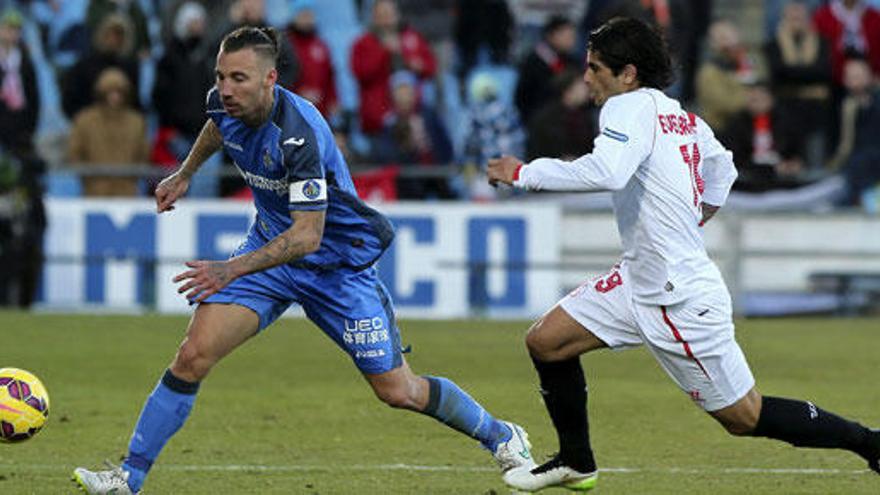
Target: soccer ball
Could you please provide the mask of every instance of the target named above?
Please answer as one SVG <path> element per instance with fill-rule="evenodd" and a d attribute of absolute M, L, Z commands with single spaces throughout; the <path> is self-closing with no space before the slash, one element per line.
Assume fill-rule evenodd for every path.
<path fill-rule="evenodd" d="M 19 442 L 29 439 L 42 429 L 48 419 L 49 411 L 49 398 L 45 388 L 38 378 L 28 371 L 14 368 L 1 368 L 0 373 L 0 442 Z"/>

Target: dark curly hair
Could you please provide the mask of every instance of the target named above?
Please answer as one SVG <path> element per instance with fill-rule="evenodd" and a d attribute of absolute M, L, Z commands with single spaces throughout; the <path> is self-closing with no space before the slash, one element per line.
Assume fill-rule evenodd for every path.
<path fill-rule="evenodd" d="M 630 64 L 636 67 L 638 80 L 641 86 L 662 89 L 670 85 L 674 80 L 672 64 L 667 44 L 663 37 L 655 28 L 644 22 L 633 18 L 618 17 L 608 21 L 590 33 L 588 49 L 598 55 L 603 63 L 609 67 L 614 75 L 618 75 L 625 66 Z"/>
<path fill-rule="evenodd" d="M 277 59 L 279 51 L 279 40 L 277 31 L 270 27 L 259 27 L 243 26 L 231 32 L 224 37 L 221 46 L 221 51 L 229 53 L 241 50 L 247 48 L 253 49 L 256 53 L 275 63 Z"/>

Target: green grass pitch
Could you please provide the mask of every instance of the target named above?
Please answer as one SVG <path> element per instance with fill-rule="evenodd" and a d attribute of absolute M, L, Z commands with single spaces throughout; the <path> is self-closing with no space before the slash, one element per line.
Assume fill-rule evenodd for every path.
<path fill-rule="evenodd" d="M 205 382 L 189 422 L 169 444 L 157 462 L 145 488 L 148 494 L 507 494 L 489 455 L 472 441 L 421 415 L 391 410 L 376 401 L 346 356 L 308 322 L 286 318 L 226 358 Z M 849 453 L 798 449 L 766 440 L 732 438 L 681 394 L 643 349 L 619 353 L 604 351 L 582 358 L 590 387 L 590 409 L 594 448 L 603 471 L 596 494 L 880 494 L 880 477 L 866 471 L 864 462 Z M 120 460 L 141 405 L 173 354 L 185 328 L 186 318 L 154 316 L 78 316 L 0 312 L 0 365 L 27 368 L 41 377 L 52 396 L 49 426 L 35 438 L 20 445 L 0 444 L 0 491 L 3 495 L 76 493 L 68 475 L 76 465 L 99 467 L 103 459 Z M 738 323 L 738 336 L 758 380 L 759 389 L 768 394 L 802 398 L 874 426 L 880 426 L 880 320 L 797 319 L 793 320 L 746 320 Z M 521 341 L 528 322 L 453 321 L 449 322 L 404 321 L 403 342 L 414 345 L 409 360 L 416 372 L 443 375 L 455 380 L 497 416 L 519 422 L 529 431 L 537 459 L 552 453 L 556 438 L 536 391 L 536 379 Z"/>

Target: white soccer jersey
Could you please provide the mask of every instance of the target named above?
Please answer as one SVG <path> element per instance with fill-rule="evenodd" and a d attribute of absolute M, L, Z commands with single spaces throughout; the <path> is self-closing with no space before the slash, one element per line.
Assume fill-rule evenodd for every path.
<path fill-rule="evenodd" d="M 723 284 L 719 271 L 708 257 L 699 225 L 702 202 L 717 206 L 723 205 L 736 176 L 731 154 L 716 140 L 712 131 L 702 119 L 684 111 L 679 102 L 654 89 L 643 88 L 609 98 L 603 107 L 600 116 L 601 134 L 595 139 L 593 152 L 570 162 L 541 157 L 523 167 L 513 185 L 533 190 L 574 191 L 613 191 L 614 209 L 623 246 L 623 258 L 628 263 L 634 299 L 645 304 L 670 305 L 683 301 L 710 285 Z"/>

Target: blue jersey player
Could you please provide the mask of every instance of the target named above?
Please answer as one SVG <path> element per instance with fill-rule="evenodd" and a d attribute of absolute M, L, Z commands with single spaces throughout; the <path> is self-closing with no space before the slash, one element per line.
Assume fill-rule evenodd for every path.
<path fill-rule="evenodd" d="M 277 36 L 271 29 L 243 27 L 225 36 L 216 61 L 216 87 L 209 92 L 207 104 L 208 119 L 183 166 L 156 188 L 157 212 L 168 212 L 187 189 L 191 178 L 203 161 L 222 147 L 232 158 L 253 192 L 257 215 L 245 241 L 227 261 L 188 261 L 188 270 L 174 278 L 188 299 L 198 304 L 178 352 L 142 408 L 123 465 L 102 472 L 77 467 L 73 478 L 89 493 L 138 493 L 162 447 L 187 419 L 202 380 L 219 360 L 269 325 L 293 302 L 302 305 L 306 315 L 351 357 L 379 399 L 393 407 L 418 411 L 474 438 L 493 453 L 502 470 L 533 464 L 524 432 L 518 426 L 495 419 L 458 386 L 445 378 L 414 375 L 402 355 L 390 298 L 372 266 L 392 240 L 393 232 L 388 220 L 358 199 L 348 169 L 325 121 L 310 103 L 276 85 Z"/>

